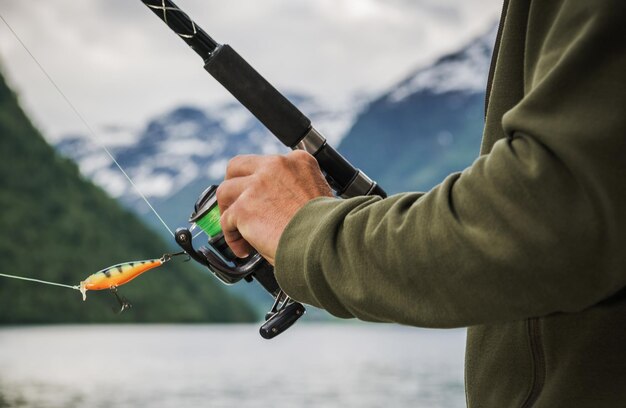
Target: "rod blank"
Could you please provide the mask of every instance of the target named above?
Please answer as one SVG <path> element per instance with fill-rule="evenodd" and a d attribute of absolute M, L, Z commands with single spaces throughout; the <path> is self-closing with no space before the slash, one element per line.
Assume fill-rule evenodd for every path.
<path fill-rule="evenodd" d="M 215 41 L 184 12 L 176 4 L 169 0 L 141 0 L 152 12 L 164 22 L 200 56 L 206 62 L 213 52 L 220 44 Z"/>

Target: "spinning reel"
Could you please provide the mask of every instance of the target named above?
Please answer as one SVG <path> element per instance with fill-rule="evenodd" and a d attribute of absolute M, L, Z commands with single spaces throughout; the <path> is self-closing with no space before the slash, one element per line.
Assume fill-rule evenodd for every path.
<path fill-rule="evenodd" d="M 186 253 L 197 262 L 206 267 L 217 277 L 226 284 L 234 284 L 242 280 L 249 282 L 256 281 L 275 298 L 273 305 L 265 316 L 266 322 L 260 327 L 260 333 L 263 338 L 270 339 L 285 331 L 291 326 L 306 312 L 303 305 L 293 300 L 281 290 L 275 278 L 273 266 L 266 261 L 261 255 L 255 252 L 243 259 L 236 257 L 226 243 L 220 224 L 220 213 L 216 197 L 217 185 L 212 185 L 203 192 L 194 205 L 194 210 L 189 219 L 193 226 L 189 229 L 185 228 L 178 228 L 175 233 L 175 240 Z M 193 245 L 193 238 L 192 231 L 199 227 L 208 237 L 208 244 L 197 249 Z"/>

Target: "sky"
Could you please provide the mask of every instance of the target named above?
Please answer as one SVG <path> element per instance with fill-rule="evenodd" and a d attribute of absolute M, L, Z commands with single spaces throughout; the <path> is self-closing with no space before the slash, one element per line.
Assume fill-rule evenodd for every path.
<path fill-rule="evenodd" d="M 453 50 L 485 31 L 497 21 L 501 6 L 501 0 L 178 0 L 177 4 L 217 41 L 231 45 L 280 90 L 310 94 L 331 109 L 344 109 L 357 98 L 372 97 L 386 90 L 416 68 L 433 62 L 438 56 Z M 74 105 L 95 129 L 108 126 L 140 127 L 150 118 L 181 104 L 190 104 L 207 107 L 232 99 L 203 69 L 201 59 L 192 51 L 138 0 L 0 0 L 0 12 Z M 84 127 L 16 40 L 4 23 L 0 22 L 0 68 L 18 94 L 27 112 L 49 140 L 53 141 L 68 133 L 84 133 Z"/>

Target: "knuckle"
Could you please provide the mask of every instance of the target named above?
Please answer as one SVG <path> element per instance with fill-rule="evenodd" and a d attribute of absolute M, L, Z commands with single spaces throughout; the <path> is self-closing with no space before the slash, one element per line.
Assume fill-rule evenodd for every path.
<path fill-rule="evenodd" d="M 303 150 L 295 150 L 291 153 L 293 153 L 295 157 L 302 158 L 304 158 L 310 156 L 310 155 L 307 151 Z"/>
<path fill-rule="evenodd" d="M 225 179 L 226 179 L 230 178 L 235 171 L 238 166 L 239 160 L 237 156 L 234 157 L 230 159 L 229 159 L 227 163 L 225 175 Z"/>
<path fill-rule="evenodd" d="M 239 168 L 244 165 L 245 162 L 251 159 L 255 155 L 237 155 L 228 160 L 226 168 L 226 178 L 227 178 L 234 173 L 236 173 Z"/>
<path fill-rule="evenodd" d="M 283 156 L 276 155 L 266 157 L 266 165 L 259 170 L 262 175 L 272 177 L 275 173 L 275 172 L 284 167 L 285 160 Z"/>
<path fill-rule="evenodd" d="M 228 160 L 227 166 L 227 170 L 231 170 L 237 167 L 239 163 L 242 159 L 242 156 L 234 156 Z"/>
<path fill-rule="evenodd" d="M 269 158 L 271 163 L 275 166 L 280 166 L 284 165 L 285 161 L 285 156 L 281 155 L 274 155 Z"/>
<path fill-rule="evenodd" d="M 232 194 L 232 187 L 230 181 L 223 181 L 216 190 L 215 195 L 217 202 L 218 206 L 222 209 L 226 209 L 231 205 L 234 198 Z"/>
<path fill-rule="evenodd" d="M 314 157 L 310 154 L 307 152 L 303 150 L 295 150 L 289 154 L 292 158 L 299 161 L 308 162 L 315 161 Z"/>
<path fill-rule="evenodd" d="M 252 199 L 259 196 L 259 193 L 267 189 L 267 187 L 271 182 L 272 178 L 271 173 L 267 173 L 267 177 L 262 176 L 262 175 L 254 177 L 253 181 L 250 185 L 248 190 L 244 193 L 245 195 L 244 199 L 247 200 Z"/>
<path fill-rule="evenodd" d="M 303 166 L 309 168 L 319 168 L 319 165 L 317 161 L 314 156 L 309 153 L 305 151 L 300 150 L 298 151 L 294 151 L 291 157 L 293 158 L 298 165 Z"/>
<path fill-rule="evenodd" d="M 229 230 L 229 228 L 227 228 L 229 224 L 228 219 L 229 221 L 230 213 L 230 208 L 221 212 L 219 221 L 222 228 L 225 232 Z"/>
<path fill-rule="evenodd" d="M 230 207 L 221 214 L 220 219 L 220 225 L 224 234 L 231 234 L 232 232 L 237 230 L 237 226 L 235 220 L 235 215 L 232 207 Z"/>
<path fill-rule="evenodd" d="M 226 193 L 225 191 L 227 187 L 225 187 L 226 183 L 227 182 L 222 182 L 217 188 L 215 194 L 218 203 L 224 201 Z"/>

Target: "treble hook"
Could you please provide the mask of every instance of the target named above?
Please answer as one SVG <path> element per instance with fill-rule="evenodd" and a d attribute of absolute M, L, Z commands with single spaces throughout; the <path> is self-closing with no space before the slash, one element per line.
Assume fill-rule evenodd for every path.
<path fill-rule="evenodd" d="M 110 290 L 113 294 L 118 302 L 120 306 L 120 310 L 118 311 L 114 310 L 117 314 L 121 314 L 124 310 L 132 308 L 132 305 L 126 298 L 122 297 L 118 294 L 117 287 L 114 286 L 110 288 Z"/>

